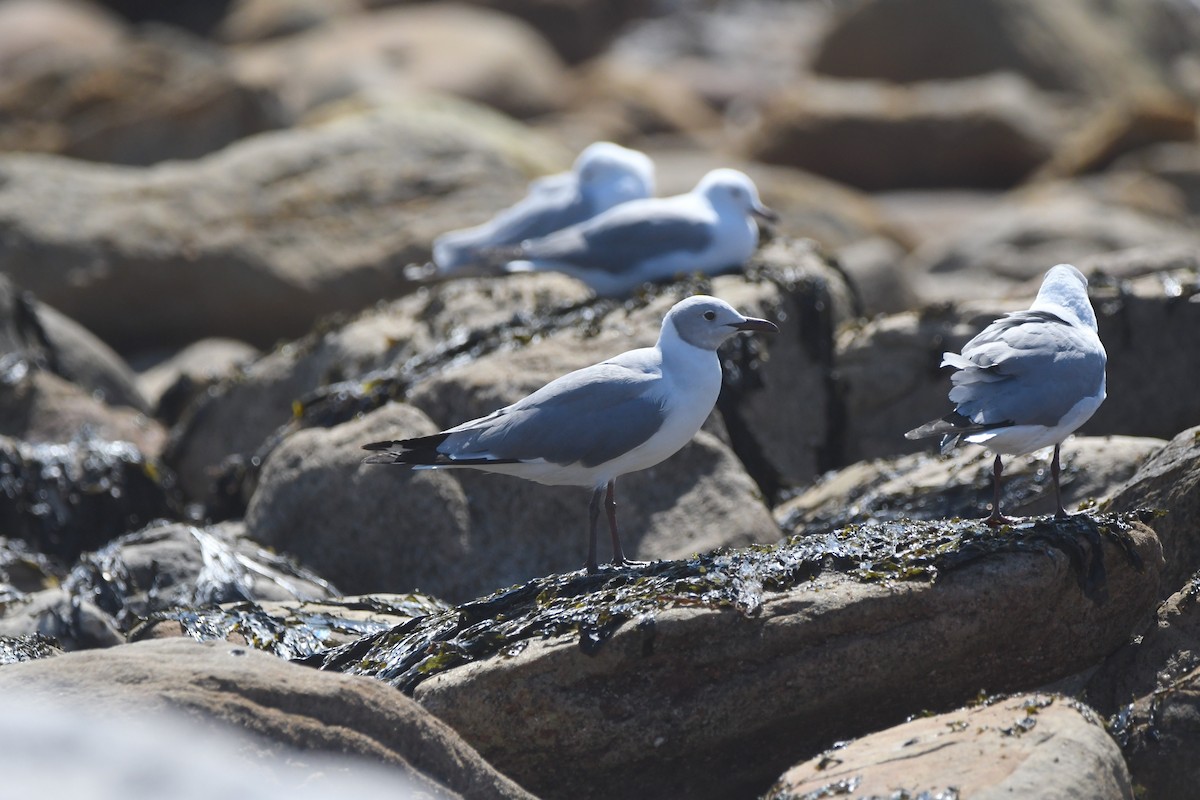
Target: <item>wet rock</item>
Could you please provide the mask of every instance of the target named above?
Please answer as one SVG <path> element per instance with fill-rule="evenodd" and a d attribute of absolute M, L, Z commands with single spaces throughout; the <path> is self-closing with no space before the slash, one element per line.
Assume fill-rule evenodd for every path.
<path fill-rule="evenodd" d="M 140 528 L 157 517 L 176 516 L 180 511 L 169 473 L 128 442 L 92 439 L 50 444 L 30 444 L 0 437 L 0 528 L 9 536 L 25 540 L 38 552 L 70 562 L 82 552 L 97 548 L 121 534 Z"/>
<path fill-rule="evenodd" d="M 1183 585 L 1194 572 L 1200 569 L 1200 545 L 1195 534 L 1200 507 L 1200 492 L 1196 491 L 1200 478 L 1200 427 L 1193 427 L 1181 432 L 1145 463 L 1125 484 L 1114 491 L 1107 506 L 1114 509 L 1146 508 L 1164 512 L 1153 524 L 1159 533 L 1167 559 L 1167 568 L 1164 574 L 1164 589 L 1170 592 Z"/>
<path fill-rule="evenodd" d="M 1114 734 L 1123 744 L 1127 762 L 1135 784 L 1146 796 L 1159 800 L 1183 800 L 1192 796 L 1200 776 L 1196 758 L 1200 742 L 1200 669 L 1192 669 L 1177 677 L 1164 679 L 1154 691 L 1137 699 L 1114 720 Z"/>
<path fill-rule="evenodd" d="M 72 55 L 60 61 L 42 61 L 0 81 L 0 151 L 51 153 L 94 161 L 144 165 L 174 158 L 193 158 L 209 153 L 245 136 L 279 126 L 278 113 L 270 96 L 239 83 L 220 52 L 177 31 L 159 27 L 126 38 L 110 52 L 86 63 Z"/>
<path fill-rule="evenodd" d="M 775 514 L 785 531 L 813 534 L 828 532 L 852 523 L 886 519 L 916 519 L 977 518 L 985 516 L 993 499 L 993 454 L 978 446 L 966 444 L 945 457 L 923 453 L 859 462 L 823 477 L 816 485 L 775 509 Z M 1092 507 L 1125 482 L 1167 443 L 1161 439 L 1129 437 L 1075 437 L 1066 440 L 1061 452 L 1063 502 L 1067 509 Z M 1049 470 L 1049 448 L 1028 456 L 1005 456 L 1002 507 L 1009 516 L 1045 515 L 1055 513 L 1054 492 Z"/>
<path fill-rule="evenodd" d="M 245 536 L 244 526 L 239 523 L 202 528 L 179 524 L 156 525 L 118 538 L 94 552 L 83 554 L 56 587 L 29 593 L 6 605 L 0 621 L 0 632 L 10 635 L 36 632 L 53 637 L 69 650 L 115 645 L 125 640 L 125 634 L 153 615 L 175 609 L 202 616 L 214 604 L 235 601 L 311 600 L 327 598 L 335 593 L 328 583 L 284 558 L 266 551 Z"/>
<path fill-rule="evenodd" d="M 141 713 L 181 710 L 192 716 L 250 731 L 255 738 L 253 751 L 261 758 L 287 758 L 295 747 L 309 754 L 350 754 L 383 764 L 435 797 L 494 798 L 527 798 L 531 796 L 492 769 L 452 731 L 400 693 L 378 682 L 318 672 L 242 647 L 221 643 L 197 643 L 182 639 L 143 642 L 3 667 L 0 671 L 0 684 L 7 695 L 19 691 L 26 697 L 54 699 L 67 705 L 85 707 L 114 720 L 128 719 L 132 708 Z"/>
<path fill-rule="evenodd" d="M 1050 4 L 1005 0 L 985 0 L 967 8 L 950 0 L 874 0 L 838 8 L 841 13 L 827 30 L 811 65 L 819 73 L 847 78 L 872 78 L 904 83 L 1008 72 L 1021 75 L 1045 89 L 1099 97 L 1118 95 L 1132 86 L 1161 84 L 1164 80 L 1157 58 L 1186 46 L 1181 40 L 1172 47 L 1163 47 L 1173 24 L 1167 5 L 1126 0 L 1101 6 L 1081 0 Z"/>
<path fill-rule="evenodd" d="M 57 655 L 63 652 L 52 639 L 37 634 L 14 637 L 0 637 L 0 665 L 34 660 Z"/>
<path fill-rule="evenodd" d="M 1073 262 L 1092 277 L 1090 291 L 1098 319 L 1100 337 L 1108 354 L 1106 401 L 1080 431 L 1087 435 L 1122 435 L 1168 439 L 1200 418 L 1200 400 L 1179 383 L 1200 370 L 1200 356 L 1194 348 L 1179 347 L 1200 324 L 1200 305 L 1188 300 L 1200 286 L 1193 263 L 1199 250 L 1177 246 L 1158 246 Z M 943 351 L 955 351 L 1001 313 L 1027 307 L 1036 290 L 1036 282 L 1024 285 L 1022 300 L 963 302 L 954 307 L 934 306 L 919 312 L 884 317 L 841 331 L 836 358 L 845 407 L 843 464 L 920 449 L 922 445 L 902 439 L 903 432 L 948 412 L 949 369 L 938 369 Z M 1125 272 L 1107 279 L 1106 267 Z"/>
<path fill-rule="evenodd" d="M 1056 103 L 1016 77 L 1005 75 L 953 82 L 898 86 L 886 83 L 813 81 L 783 91 L 766 106 L 761 120 L 748 134 L 743 149 L 753 159 L 801 168 L 865 190 L 884 190 L 908 187 L 1008 187 L 1017 184 L 1050 157 L 1053 143 L 1071 120 Z"/>
<path fill-rule="evenodd" d="M 101 167 L 69 160 L 14 155 L 0 158 L 0 228 L 7 244 L 0 252 L 0 271 L 123 352 L 177 346 L 211 336 L 230 336 L 262 347 L 307 331 L 318 316 L 363 307 L 412 287 L 402 276 L 403 265 L 427 259 L 433 236 L 505 205 L 523 190 L 529 174 L 552 160 L 549 150 L 516 135 L 516 124 L 450 104 L 412 102 L 399 110 L 336 119 L 320 126 L 254 137 L 199 161 L 140 169 Z"/>
<path fill-rule="evenodd" d="M 139 373 L 136 380 L 138 387 L 147 400 L 155 409 L 155 417 L 169 424 L 177 422 L 190 404 L 223 379 L 238 375 L 241 369 L 259 357 L 261 351 L 247 343 L 231 339 L 212 338 L 200 340 L 188 346 Z"/>
<path fill-rule="evenodd" d="M 446 603 L 426 595 L 410 593 L 405 595 L 380 594 L 331 598 L 326 600 L 244 601 L 200 608 L 184 607 L 152 612 L 128 632 L 129 641 L 181 637 L 189 637 L 198 641 L 219 640 L 251 646 L 285 659 L 306 658 L 329 648 L 345 645 L 365 636 L 378 633 L 409 622 L 418 617 L 445 612 L 449 607 Z"/>
<path fill-rule="evenodd" d="M 128 407 L 107 405 L 96 398 L 94 394 L 49 372 L 36 370 L 9 372 L 4 378 L 6 385 L 0 395 L 0 435 L 39 444 L 74 442 L 93 439 L 130 444 L 150 459 L 156 459 L 166 442 L 166 432 L 158 422 Z"/>
<path fill-rule="evenodd" d="M 488 105 L 516 117 L 530 117 L 562 107 L 566 78 L 562 63 L 536 32 L 511 17 L 484 9 L 455 4 L 425 4 L 342 17 L 311 31 L 287 38 L 241 47 L 235 52 L 239 74 L 252 85 L 267 87 L 280 96 L 290 117 L 294 119 L 322 104 L 358 93 L 407 96 L 419 91 L 443 92 Z"/>
<path fill-rule="evenodd" d="M 851 794 L 860 797 L 1081 797 L 1129 800 L 1134 797 L 1129 774 L 1119 749 L 1095 714 L 1085 706 L 1060 696 L 1025 695 L 994 700 L 988 704 L 917 719 L 842 745 L 787 771 L 765 796 L 766 800 Z"/>
<path fill-rule="evenodd" d="M 292 554 L 352 592 L 423 590 L 456 601 L 536 575 L 578 569 L 586 553 L 587 491 L 578 488 L 544 487 L 512 478 L 459 471 L 420 471 L 362 463 L 364 442 L 434 433 L 438 429 L 414 408 L 392 404 L 357 421 L 331 428 L 301 431 L 287 438 L 268 458 L 245 517 L 254 539 Z M 775 540 L 779 532 L 751 482 L 729 450 L 710 436 L 701 435 L 672 460 L 624 479 L 618 489 L 624 549 L 634 558 L 675 558 L 723 545 Z"/>
<path fill-rule="evenodd" d="M 760 794 L 789 766 L 844 739 L 899 723 L 912 713 L 956 707 L 983 691 L 1027 690 L 1092 665 L 1123 643 L 1155 603 L 1162 554 L 1151 530 L 1132 520 L 1075 518 L 1058 524 L 1045 520 L 995 531 L 975 523 L 872 523 L 831 535 L 625 570 L 542 578 L 320 656 L 324 668 L 375 675 L 407 691 L 471 742 L 496 766 L 544 797 L 727 797 Z"/>

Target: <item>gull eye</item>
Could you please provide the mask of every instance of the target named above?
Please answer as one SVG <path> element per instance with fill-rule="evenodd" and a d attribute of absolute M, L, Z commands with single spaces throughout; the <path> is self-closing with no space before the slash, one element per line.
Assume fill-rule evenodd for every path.
<path fill-rule="evenodd" d="M 705 311 L 703 315 L 705 319 L 711 321 L 715 319 L 716 315 L 715 311 L 709 310 Z"/>

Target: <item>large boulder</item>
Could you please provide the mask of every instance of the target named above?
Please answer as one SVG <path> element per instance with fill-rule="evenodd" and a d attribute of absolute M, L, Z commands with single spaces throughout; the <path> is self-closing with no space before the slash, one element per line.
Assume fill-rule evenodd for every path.
<path fill-rule="evenodd" d="M 128 35 L 111 48 L 87 60 L 72 52 L 59 59 L 48 57 L 6 74 L 0 82 L 0 151 L 43 152 L 97 161 L 143 165 L 174 158 L 194 158 L 214 151 L 242 137 L 277 126 L 280 118 L 273 99 L 265 92 L 251 88 L 237 79 L 222 52 L 181 32 L 160 28 Z"/>
<path fill-rule="evenodd" d="M 566 76 L 562 63 L 539 35 L 518 20 L 493 11 L 456 4 L 429 4 L 344 16 L 302 34 L 237 48 L 234 54 L 239 74 L 250 84 L 268 88 L 280 97 L 290 118 L 298 118 L 322 104 L 356 94 L 410 96 L 416 91 L 444 92 L 485 104 L 517 117 L 529 117 L 562 108 L 566 95 Z"/>
<path fill-rule="evenodd" d="M 183 639 L 167 639 L 8 665 L 0 669 L 0 685 L 9 697 L 18 693 L 27 698 L 50 698 L 62 704 L 84 708 L 112 720 L 128 719 L 132 714 L 175 710 L 220 724 L 222 730 L 235 726 L 254 735 L 254 747 L 246 750 L 265 760 L 296 758 L 296 749 L 313 754 L 350 754 L 381 763 L 434 797 L 493 798 L 530 798 L 519 786 L 492 769 L 457 735 L 402 694 L 379 682 L 307 669 L 257 651 L 224 643 L 198 643 Z"/>
<path fill-rule="evenodd" d="M 1041 522 L 994 532 L 977 523 L 875 523 L 829 535 L 628 570 L 546 577 L 321 655 L 323 667 L 378 676 L 405 690 L 473 743 L 490 762 L 543 797 L 726 797 L 760 795 L 786 768 L 844 739 L 899 723 L 913 713 L 957 707 L 981 692 L 1028 690 L 1093 665 L 1122 644 L 1155 604 L 1162 555 L 1152 531 L 1130 519 L 1074 519 L 1066 523 Z"/>
<path fill-rule="evenodd" d="M 306 429 L 290 436 L 268 457 L 245 517 L 253 538 L 314 566 L 348 592 L 423 590 L 456 602 L 542 574 L 578 569 L 586 555 L 587 492 L 582 488 L 542 487 L 516 479 L 461 471 L 420 471 L 362 463 L 365 442 L 430 434 L 438 429 L 415 409 L 394 403 L 359 420 L 329 429 Z M 780 535 L 755 486 L 727 447 L 703 432 L 672 460 L 618 481 L 619 514 L 626 553 L 634 558 L 679 558 L 714 547 L 774 541 Z"/>
<path fill-rule="evenodd" d="M 147 169 L 103 167 L 65 159 L 19 155 L 0 157 L 0 272 L 121 350 L 177 346 L 212 335 L 229 336 L 262 346 L 306 332 L 318 316 L 341 310 L 356 310 L 412 287 L 402 275 L 405 264 L 427 260 L 433 236 L 506 204 L 522 192 L 530 171 L 557 166 L 545 149 L 518 136 L 516 124 L 453 104 L 415 101 L 401 110 L 338 118 L 320 126 L 256 136 L 199 161 L 170 163 Z"/>
<path fill-rule="evenodd" d="M 767 104 L 760 122 L 749 132 L 744 148 L 753 159 L 797 167 L 867 190 L 960 186 L 1004 188 L 1016 185 L 1050 157 L 1054 140 L 1064 132 L 1071 118 L 1051 100 L 1015 76 L 994 76 L 966 81 L 898 86 L 881 82 L 811 81 L 784 90 Z"/>
<path fill-rule="evenodd" d="M 1135 792 L 1120 749 L 1091 709 L 1060 696 L 1022 695 L 995 699 L 986 704 L 916 719 L 841 745 L 787 771 L 765 796 L 765 800 L 829 796 L 852 792 L 859 797 L 959 797 L 990 800 L 1009 797 L 1044 798 L 1087 797 L 1096 800 L 1132 800 Z"/>

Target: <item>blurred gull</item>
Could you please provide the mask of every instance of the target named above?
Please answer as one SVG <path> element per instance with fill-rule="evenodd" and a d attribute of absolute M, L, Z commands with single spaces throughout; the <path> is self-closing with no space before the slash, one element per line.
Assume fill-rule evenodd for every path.
<path fill-rule="evenodd" d="M 702 273 L 712 275 L 741 268 L 758 246 L 759 232 L 753 216 L 773 220 L 778 217 L 761 203 L 756 186 L 746 174 L 733 169 L 716 169 L 706 174 L 691 192 L 666 198 L 651 198 L 623 203 L 591 219 L 540 238 L 530 238 L 513 248 L 496 248 L 490 255 L 495 263 L 505 263 L 508 271 L 560 271 L 585 281 L 598 295 L 611 296 L 627 295 L 644 283 L 667 279 L 680 274 Z"/>
<path fill-rule="evenodd" d="M 1030 310 L 1011 313 L 997 319 L 964 346 L 961 355 L 947 352 L 941 366 L 955 367 L 949 399 L 956 404 L 955 412 L 905 433 L 909 439 L 942 434 L 941 448 L 944 453 L 961 441 L 983 444 L 995 454 L 993 510 L 987 521 L 991 526 L 1009 522 L 1000 512 L 1001 454 L 1021 455 L 1054 444 L 1051 468 L 1057 505 L 1056 518 L 1065 518 L 1059 480 L 1061 442 L 1093 415 L 1106 397 L 1106 353 L 1098 337 L 1096 318 L 1087 294 L 1087 279 L 1073 266 L 1062 263 L 1049 270 Z"/>
<path fill-rule="evenodd" d="M 470 468 L 513 475 L 549 485 L 574 485 L 592 488 L 587 571 L 597 570 L 596 539 L 600 505 L 603 497 L 612 541 L 614 566 L 633 564 L 623 554 L 616 525 L 615 478 L 659 463 L 681 449 L 700 428 L 715 405 L 723 378 L 716 349 L 738 331 L 778 331 L 770 321 L 745 317 L 724 301 L 700 294 L 677 303 L 665 316 L 656 346 L 628 351 L 605 361 L 564 375 L 523 399 L 490 414 L 430 436 L 366 444 L 363 449 L 383 452 L 365 458 L 365 463 L 403 464 L 417 469 Z"/>
<path fill-rule="evenodd" d="M 585 148 L 576 160 L 571 171 L 541 178 L 532 182 L 526 196 L 482 225 L 442 234 L 433 243 L 433 261 L 436 271 L 446 276 L 468 271 L 478 266 L 478 254 L 484 249 L 517 244 L 524 240 L 546 235 L 563 228 L 586 220 L 624 202 L 650 197 L 654 194 L 655 172 L 653 162 L 645 154 L 608 142 L 596 142 Z"/>

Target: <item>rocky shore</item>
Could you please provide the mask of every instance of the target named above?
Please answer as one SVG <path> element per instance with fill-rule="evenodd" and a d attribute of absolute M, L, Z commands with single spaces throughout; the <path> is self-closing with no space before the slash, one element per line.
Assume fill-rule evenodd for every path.
<path fill-rule="evenodd" d="M 14 793 L 88 786 L 94 797 L 243 796 L 303 798 L 386 792 L 393 797 L 474 798 L 1193 798 L 1200 775 L 1200 393 L 1200 144 L 1200 8 L 1175 0 L 954 3 L 941 0 L 654 2 L 536 2 L 0 0 L 0 691 L 0 767 Z M 778 324 L 779 333 L 727 342 L 718 405 L 694 440 L 667 461 L 621 480 L 622 542 L 641 567 L 583 572 L 586 491 L 467 471 L 414 471 L 362 463 L 364 442 L 426 435 L 515 401 L 559 375 L 655 340 L 665 311 L 697 292 Z M 655 161 L 659 196 L 686 192 L 713 167 L 743 169 L 780 219 L 761 227 L 759 248 L 740 270 L 644 286 L 629 297 L 598 297 L 580 280 L 552 272 L 421 280 L 436 236 L 482 222 L 601 139 L 640 149 Z M 1066 520 L 1055 520 L 1048 452 L 1006 459 L 1003 507 L 1015 523 L 989 529 L 992 457 L 977 445 L 941 457 L 902 433 L 949 410 L 941 361 L 1003 312 L 1028 307 L 1046 269 L 1066 261 L 1086 274 L 1107 358 L 1107 401 L 1062 450 Z M 196 757 L 220 767 L 194 775 Z"/>

